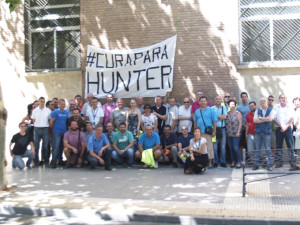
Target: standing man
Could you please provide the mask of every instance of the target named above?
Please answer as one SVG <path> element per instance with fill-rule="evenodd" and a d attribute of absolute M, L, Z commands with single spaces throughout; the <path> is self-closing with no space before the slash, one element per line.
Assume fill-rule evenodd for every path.
<path fill-rule="evenodd" d="M 192 112 L 192 118 L 194 118 L 195 111 L 200 108 L 201 108 L 200 99 L 203 95 L 203 92 L 200 90 L 198 90 L 196 94 L 196 100 L 192 105 L 191 114 Z M 207 101 L 207 105 L 211 107 L 211 105 L 209 101 Z"/>
<path fill-rule="evenodd" d="M 78 130 L 78 126 L 76 121 L 72 121 L 71 124 L 70 128 L 64 135 L 64 153 L 67 159 L 67 162 L 66 167 L 68 168 L 72 167 L 76 164 L 76 168 L 81 168 L 83 160 L 83 156 L 86 149 L 86 141 L 84 133 L 82 131 Z"/>
<path fill-rule="evenodd" d="M 165 124 L 165 120 L 166 121 L 168 116 L 167 115 L 167 110 L 165 106 L 163 105 L 162 104 L 162 100 L 160 96 L 156 96 L 155 99 L 155 105 L 152 106 L 152 108 L 153 114 L 157 116 L 158 120 L 158 127 L 159 135 L 162 135 L 163 133 L 163 128 Z"/>
<path fill-rule="evenodd" d="M 178 118 L 179 122 L 178 127 L 178 133 L 181 133 L 182 129 L 181 130 L 182 126 L 187 126 L 189 134 L 190 132 L 191 134 L 192 124 L 192 119 L 191 108 L 192 108 L 190 104 L 190 100 L 187 96 L 186 98 L 185 96 L 183 104 L 184 102 L 184 104 L 179 107 Z"/>
<path fill-rule="evenodd" d="M 176 101 L 176 99 L 172 97 L 171 99 L 170 97 L 170 107 L 168 111 L 168 116 L 166 121 L 166 125 L 170 125 L 171 129 L 171 132 L 177 132 L 178 118 L 178 114 L 179 112 L 178 107 Z"/>
<path fill-rule="evenodd" d="M 106 131 L 106 127 L 107 125 L 110 121 L 110 116 L 113 109 L 117 108 L 117 106 L 113 100 L 113 95 L 111 94 L 107 94 L 106 99 L 107 103 L 104 104 L 102 108 L 103 108 L 104 116 L 104 124 L 103 122 L 104 128 L 104 132 Z"/>
<path fill-rule="evenodd" d="M 290 159 L 291 167 L 291 171 L 300 169 L 298 168 L 300 167 L 296 166 L 296 160 L 294 155 L 293 146 L 293 141 L 292 126 L 294 118 L 294 110 L 293 106 L 287 104 L 287 98 L 285 94 L 280 94 L 279 99 L 280 103 L 274 106 L 275 113 L 276 133 L 276 148 L 275 161 L 276 165 L 275 168 L 279 168 L 283 166 L 282 150 L 283 144 L 284 139 L 289 150 Z"/>
<path fill-rule="evenodd" d="M 120 164 L 124 162 L 125 159 L 128 159 L 128 167 L 132 167 L 132 166 L 134 162 L 134 147 L 133 149 L 134 143 L 134 138 L 131 132 L 127 130 L 126 129 L 126 124 L 125 122 L 121 122 L 119 127 L 119 131 L 114 133 L 113 138 L 113 146 L 112 159 L 116 161 L 116 162 Z"/>
<path fill-rule="evenodd" d="M 124 103 L 122 98 L 118 98 L 117 101 L 117 108 L 116 108 L 111 112 L 110 117 L 110 123 L 112 123 L 113 124 L 115 129 L 119 129 L 119 126 L 121 122 L 126 122 L 126 113 L 128 109 L 128 107 L 124 107 Z"/>
<path fill-rule="evenodd" d="M 162 156 L 160 160 L 163 162 L 169 162 L 171 159 L 173 162 L 173 168 L 178 168 L 177 157 L 178 152 L 177 141 L 177 137 L 175 133 L 171 131 L 171 126 L 169 125 L 165 125 L 164 130 L 164 134 L 160 136 L 160 140 L 161 146 L 160 146 L 162 154 Z"/>
<path fill-rule="evenodd" d="M 92 125 L 90 121 L 87 121 L 86 124 L 86 131 L 84 133 L 86 139 L 86 143 L 88 143 L 89 138 L 94 134 L 94 130 Z"/>
<path fill-rule="evenodd" d="M 51 168 L 55 169 L 57 166 L 57 159 L 58 161 L 58 165 L 64 165 L 62 156 L 63 152 L 63 140 L 64 134 L 67 130 L 66 126 L 66 122 L 68 118 L 68 112 L 64 110 L 65 106 L 65 100 L 60 98 L 59 103 L 59 108 L 58 108 L 51 113 L 50 124 L 50 128 L 52 128 L 53 134 L 53 150 L 52 155 Z"/>
<path fill-rule="evenodd" d="M 100 125 L 104 124 L 103 123 L 104 113 L 102 109 L 103 108 L 98 105 L 98 99 L 96 97 L 92 97 L 92 107 L 89 107 L 86 112 L 86 116 L 88 119 L 92 124 L 94 128 L 99 124 Z"/>
<path fill-rule="evenodd" d="M 236 110 L 240 112 L 242 115 L 242 131 L 240 141 L 240 149 L 242 150 L 243 148 L 247 149 L 246 136 L 246 116 L 250 111 L 249 105 L 248 102 L 248 94 L 246 92 L 242 92 L 240 96 L 242 100 L 242 102 L 241 104 L 237 106 Z"/>
<path fill-rule="evenodd" d="M 265 150 L 266 154 L 267 164 L 267 170 L 272 172 L 273 168 L 271 144 L 272 126 L 272 121 L 274 117 L 274 112 L 272 108 L 268 107 L 267 99 L 263 96 L 260 100 L 260 103 L 261 107 L 256 110 L 254 116 L 253 120 L 256 124 L 255 133 L 255 141 L 256 151 L 254 159 L 254 165 L 252 169 L 255 170 L 259 169 L 260 161 L 262 152 L 260 151 Z"/>
<path fill-rule="evenodd" d="M 97 125 L 95 129 L 95 133 L 88 141 L 88 145 L 87 149 L 88 151 L 88 155 L 87 159 L 90 164 L 90 168 L 94 170 L 97 165 L 104 165 L 104 169 L 109 171 L 113 170 L 111 168 L 111 157 L 112 153 L 111 149 L 109 149 L 110 145 L 108 141 L 103 133 L 103 129 L 102 125 Z"/>
<path fill-rule="evenodd" d="M 213 168 L 212 166 L 212 162 L 214 158 L 214 153 L 212 141 L 212 137 L 216 137 L 216 128 L 217 122 L 218 120 L 215 112 L 211 107 L 207 106 L 207 98 L 203 95 L 200 99 L 201 108 L 200 108 L 195 112 L 194 119 L 194 128 L 199 127 L 201 130 L 201 136 L 205 138 L 207 141 L 207 147 L 209 163 L 209 167 L 207 168 Z M 213 127 L 212 132 L 213 133 L 205 133 L 206 127 Z"/>
<path fill-rule="evenodd" d="M 229 93 L 225 93 L 224 98 L 224 102 L 221 104 L 226 107 L 227 113 L 229 110 L 228 101 L 230 100 L 231 96 Z"/>
<path fill-rule="evenodd" d="M 80 131 L 84 131 L 85 129 L 86 124 L 84 120 L 84 119 L 81 118 L 79 109 L 77 108 L 73 109 L 73 113 L 72 111 L 73 116 L 69 117 L 67 120 L 67 129 L 69 129 L 71 125 L 71 123 L 72 121 L 76 121 L 78 126 L 78 128 Z"/>
<path fill-rule="evenodd" d="M 271 143 L 271 147 L 273 150 L 276 149 L 276 125 L 274 120 L 272 123 L 272 128 Z M 268 100 L 268 107 L 272 109 L 273 109 L 274 105 L 274 99 L 275 99 L 273 95 L 269 95 Z"/>
<path fill-rule="evenodd" d="M 68 113 L 68 117 L 74 116 L 73 115 L 73 110 L 77 108 L 76 103 L 74 99 L 70 99 L 72 100 L 69 100 L 69 108 L 66 109 L 66 110 Z"/>
<path fill-rule="evenodd" d="M 82 104 L 82 99 L 81 95 L 76 95 L 75 97 L 75 101 L 77 108 L 81 111 L 83 107 Z"/>
<path fill-rule="evenodd" d="M 144 109 L 143 98 L 142 96 L 138 96 L 136 99 L 137 104 L 137 108 L 141 111 L 141 115 L 145 114 L 144 113 Z"/>
<path fill-rule="evenodd" d="M 40 96 L 39 101 L 39 106 L 34 109 L 32 113 L 32 117 L 34 125 L 34 138 L 35 154 L 34 165 L 38 167 L 40 163 L 39 158 L 39 152 L 40 142 L 42 139 L 42 157 L 45 161 L 41 161 L 41 166 L 43 163 L 48 164 L 49 164 L 50 152 L 48 147 L 49 145 L 49 123 L 51 112 L 51 110 L 46 107 L 45 106 L 45 98 Z"/>
<path fill-rule="evenodd" d="M 159 136 L 157 132 L 153 132 L 153 127 L 150 125 L 146 125 L 145 132 L 140 136 L 139 143 L 139 150 L 135 152 L 135 156 L 137 159 L 141 159 L 142 157 L 142 152 L 145 150 L 152 149 L 153 151 L 153 155 L 155 162 L 155 168 L 158 168 L 158 161 L 162 154 L 160 150 L 160 140 Z"/>
<path fill-rule="evenodd" d="M 26 163 L 27 168 L 30 169 L 31 167 L 31 162 L 34 157 L 35 154 L 33 140 L 32 141 L 32 136 L 25 132 L 26 128 L 26 123 L 24 122 L 19 123 L 20 132 L 14 135 L 9 145 L 9 148 L 12 159 L 12 167 L 14 168 L 18 168 L 21 170 L 23 170 L 25 166 L 24 162 L 22 158 L 28 158 L 27 162 Z M 29 144 L 31 146 L 31 150 L 26 149 L 27 148 Z M 12 150 L 12 147 L 13 143 L 14 145 Z"/>
<path fill-rule="evenodd" d="M 247 148 L 249 153 L 252 151 L 256 150 L 255 139 L 254 140 L 256 124 L 257 123 L 253 122 L 254 114 L 256 110 L 256 103 L 253 101 L 252 100 L 249 104 L 250 111 L 246 116 L 246 134 Z"/>
<path fill-rule="evenodd" d="M 54 109 L 57 109 L 58 108 L 58 104 L 59 102 L 57 97 L 54 97 L 52 101 L 54 105 L 54 107 L 53 105 Z"/>
<path fill-rule="evenodd" d="M 226 107 L 221 105 L 222 101 L 222 97 L 220 96 L 216 96 L 215 101 L 216 101 L 216 105 L 215 105 L 211 108 L 215 111 L 217 118 L 216 139 L 217 140 L 213 143 L 214 153 L 214 162 L 213 167 L 218 167 L 219 162 L 218 151 L 218 144 L 220 143 L 221 150 L 220 157 L 220 165 L 225 168 L 227 167 L 226 162 L 226 139 L 225 120 L 227 116 L 227 111 Z"/>

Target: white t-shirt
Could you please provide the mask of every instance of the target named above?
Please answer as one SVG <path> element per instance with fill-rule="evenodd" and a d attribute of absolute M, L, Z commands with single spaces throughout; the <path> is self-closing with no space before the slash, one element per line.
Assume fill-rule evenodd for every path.
<path fill-rule="evenodd" d="M 195 149 L 197 150 L 201 150 L 202 149 L 202 145 L 205 143 L 207 143 L 207 142 L 206 138 L 202 137 L 201 137 L 199 141 L 195 142 L 194 143 L 194 139 L 193 137 L 190 141 L 190 146 Z M 206 146 L 205 150 L 203 154 L 207 154 L 207 146 Z"/>
<path fill-rule="evenodd" d="M 178 108 L 176 105 L 170 108 L 169 109 L 168 113 L 168 117 L 166 121 L 166 125 L 170 125 L 172 127 L 174 120 L 178 120 Z M 177 125 L 174 130 L 175 133 L 177 130 Z"/>
<path fill-rule="evenodd" d="M 90 106 L 87 110 L 86 115 L 89 119 L 89 120 L 92 124 L 94 128 L 99 122 L 102 116 L 103 117 L 104 117 L 104 113 L 102 108 L 101 107 L 97 107 L 97 109 L 95 110 L 91 107 Z"/>
<path fill-rule="evenodd" d="M 152 113 L 151 113 L 149 117 L 148 115 L 148 117 L 143 114 L 141 118 L 141 122 L 143 123 L 144 127 L 144 129 L 147 125 L 151 125 L 154 129 L 155 127 L 155 120 L 157 120 L 157 116 Z"/>
<path fill-rule="evenodd" d="M 285 107 L 281 107 L 281 105 L 280 104 L 276 104 L 273 109 L 274 113 L 275 113 L 275 117 L 274 118 L 278 120 L 280 124 L 286 125 L 290 120 L 290 119 L 294 117 L 294 107 L 291 107 L 293 106 L 287 104 Z M 276 123 L 276 127 L 278 127 L 277 125 Z"/>
<path fill-rule="evenodd" d="M 187 117 L 191 117 L 191 112 L 192 106 L 188 106 L 190 107 L 187 109 L 183 105 L 179 107 L 179 110 L 178 115 L 180 116 Z M 181 133 L 181 127 L 184 125 L 188 127 L 188 131 L 191 132 L 192 125 L 192 121 L 190 120 L 179 120 L 178 127 L 178 132 Z"/>
<path fill-rule="evenodd" d="M 43 127 L 49 127 L 49 121 L 51 113 L 51 110 L 49 108 L 45 107 L 42 109 L 39 108 L 41 107 L 38 107 L 33 110 L 31 118 L 35 120 L 34 123 L 34 127 L 40 128 Z"/>

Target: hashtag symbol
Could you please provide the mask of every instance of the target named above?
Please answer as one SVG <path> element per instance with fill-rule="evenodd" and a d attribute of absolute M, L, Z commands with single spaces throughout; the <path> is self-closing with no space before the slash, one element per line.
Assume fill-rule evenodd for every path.
<path fill-rule="evenodd" d="M 92 55 L 91 51 L 87 57 L 87 65 L 89 65 L 89 67 L 93 67 L 92 66 L 96 57 L 95 56 L 96 53 L 92 53 L 94 54 Z"/>

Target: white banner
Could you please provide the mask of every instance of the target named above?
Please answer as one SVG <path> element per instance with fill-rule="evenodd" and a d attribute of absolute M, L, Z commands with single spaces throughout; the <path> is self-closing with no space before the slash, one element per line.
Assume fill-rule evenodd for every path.
<path fill-rule="evenodd" d="M 87 51 L 86 82 L 85 93 L 93 93 L 94 97 L 103 98 L 109 93 L 113 93 L 115 98 L 128 98 L 140 96 L 146 97 L 165 96 L 167 91 L 168 92 L 172 91 L 173 83 L 173 77 L 175 54 L 177 36 L 174 36 L 166 40 L 157 44 L 143 48 L 126 50 L 107 50 L 88 45 Z"/>

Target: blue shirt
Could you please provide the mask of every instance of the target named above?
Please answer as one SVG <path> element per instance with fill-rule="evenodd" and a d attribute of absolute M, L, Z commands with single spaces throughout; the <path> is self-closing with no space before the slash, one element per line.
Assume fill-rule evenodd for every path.
<path fill-rule="evenodd" d="M 247 101 L 247 103 L 245 106 L 243 103 L 237 106 L 236 110 L 240 112 L 242 115 L 242 122 L 245 126 L 246 124 L 246 116 L 250 111 L 249 105 Z"/>
<path fill-rule="evenodd" d="M 144 133 L 140 136 L 139 143 L 140 144 L 142 145 L 144 150 L 148 149 L 152 149 L 154 147 L 158 144 L 160 144 L 160 138 L 158 134 L 159 133 L 153 132 L 150 138 L 148 137 L 146 133 Z"/>
<path fill-rule="evenodd" d="M 221 105 L 218 109 L 215 104 L 212 108 L 215 112 L 217 117 L 223 115 L 224 113 L 227 117 L 227 111 L 226 107 Z M 217 123 L 217 127 L 225 127 L 225 120 L 221 120 L 219 121 L 218 119 Z M 223 113 L 222 111 L 223 108 Z"/>
<path fill-rule="evenodd" d="M 188 135 L 186 138 L 182 135 L 180 135 L 178 139 L 178 143 L 181 143 L 182 144 L 182 148 L 188 147 L 190 145 L 190 141 L 193 137 L 193 135 L 189 134 Z"/>
<path fill-rule="evenodd" d="M 51 113 L 51 118 L 53 118 L 55 119 L 53 127 L 53 132 L 56 133 L 65 133 L 67 130 L 66 126 L 66 122 L 68 118 L 68 112 L 64 110 L 63 112 L 58 108 Z"/>
<path fill-rule="evenodd" d="M 198 126 L 201 130 L 201 133 L 205 133 L 205 126 L 209 126 L 211 127 L 213 126 L 213 122 L 217 122 L 217 117 L 215 112 L 211 107 L 207 106 L 208 107 L 204 110 L 203 110 L 200 108 L 195 111 L 194 120 L 196 123 L 197 121 L 197 128 Z M 203 113 L 201 117 L 201 111 Z M 202 120 L 202 116 L 203 116 L 203 118 Z M 204 118 L 204 121 L 203 123 L 203 120 Z M 204 125 L 204 124 L 205 121 L 205 125 Z"/>
<path fill-rule="evenodd" d="M 96 154 L 98 154 L 98 153 L 102 148 L 108 144 L 109 144 L 108 140 L 106 138 L 105 134 L 102 133 L 99 139 L 98 140 L 95 134 L 89 138 L 88 142 L 87 151 L 94 150 L 92 151 Z"/>

